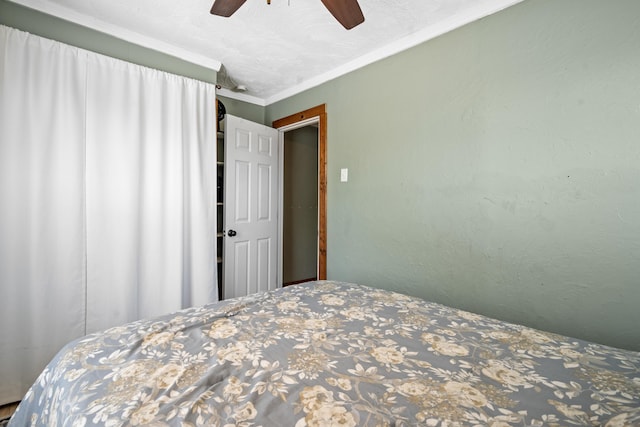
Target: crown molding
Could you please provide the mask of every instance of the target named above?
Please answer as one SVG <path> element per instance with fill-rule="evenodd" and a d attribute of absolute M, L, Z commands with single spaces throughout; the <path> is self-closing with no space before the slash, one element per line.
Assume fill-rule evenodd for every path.
<path fill-rule="evenodd" d="M 371 64 L 413 47 L 475 21 L 498 12 L 525 0 L 498 0 L 489 5 L 477 6 L 451 18 L 414 33 L 357 58 L 341 66 L 282 91 L 265 99 L 266 106 L 290 97 Z"/>
<path fill-rule="evenodd" d="M 157 51 L 200 66 L 211 69 L 218 72 L 222 66 L 221 62 L 199 54 L 196 54 L 180 47 L 148 37 L 112 24 L 107 23 L 90 16 L 78 13 L 52 2 L 44 0 L 7 0 L 16 4 L 48 14 L 56 17 L 109 35 L 137 45 L 143 47 Z"/>
<path fill-rule="evenodd" d="M 510 7 L 525 0 L 499 0 L 488 5 L 479 5 L 451 18 L 409 35 L 355 59 L 343 65 L 265 98 L 254 97 L 244 94 L 223 89 L 217 91 L 222 95 L 230 98 L 252 103 L 261 106 L 267 106 L 293 96 L 381 60 L 411 48 L 461 27 Z"/>
<path fill-rule="evenodd" d="M 237 100 L 253 104 L 264 107 L 267 105 L 264 99 L 250 95 L 246 94 L 247 93 L 238 92 L 223 88 L 215 90 L 217 94 L 228 98 Z"/>
<path fill-rule="evenodd" d="M 488 5 L 484 4 L 467 10 L 446 20 L 404 37 L 327 72 L 290 87 L 273 95 L 263 98 L 222 88 L 217 90 L 218 95 L 264 107 L 293 96 L 376 62 L 411 48 L 475 21 L 498 12 L 524 0 L 497 0 Z M 221 62 L 170 44 L 166 43 L 73 11 L 67 8 L 45 0 L 7 0 L 9 1 L 107 34 L 132 43 L 167 54 L 203 67 L 219 72 L 222 66 Z"/>

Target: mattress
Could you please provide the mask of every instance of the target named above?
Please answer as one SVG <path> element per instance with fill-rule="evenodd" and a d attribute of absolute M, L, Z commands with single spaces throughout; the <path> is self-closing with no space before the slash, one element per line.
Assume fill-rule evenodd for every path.
<path fill-rule="evenodd" d="M 393 292 L 347 283 L 319 281 L 193 308 L 154 319 L 138 321 L 89 335 L 68 344 L 57 354 L 29 390 L 9 425 L 84 426 L 88 425 L 219 426 L 471 426 L 640 425 L 640 354 L 528 328 Z"/>

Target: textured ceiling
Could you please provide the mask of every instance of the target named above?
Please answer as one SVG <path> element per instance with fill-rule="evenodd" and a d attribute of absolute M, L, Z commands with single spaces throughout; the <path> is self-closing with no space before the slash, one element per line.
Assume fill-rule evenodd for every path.
<path fill-rule="evenodd" d="M 514 4 L 522 0 L 358 0 L 366 20 L 348 32 L 338 23 L 319 0 L 272 0 L 269 6 L 265 0 L 249 0 L 229 19 L 209 14 L 213 0 L 11 0 L 17 3 L 108 33 L 132 42 L 145 45 L 211 68 L 222 68 L 219 81 L 226 90 L 223 94 L 265 105 L 397 52 Z M 231 92 L 234 85 L 243 85 L 248 89 L 242 94 Z"/>

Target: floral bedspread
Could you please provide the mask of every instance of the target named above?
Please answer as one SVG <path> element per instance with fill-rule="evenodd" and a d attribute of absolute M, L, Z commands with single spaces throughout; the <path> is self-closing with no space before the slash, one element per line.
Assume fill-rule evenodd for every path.
<path fill-rule="evenodd" d="M 245 426 L 501 426 L 640 425 L 640 354 L 534 330 L 392 292 L 338 282 L 316 282 L 190 309 L 152 320 L 139 321 L 81 338 L 63 348 L 32 386 L 9 425 L 13 427 L 31 425 L 64 426 L 106 425 Z"/>

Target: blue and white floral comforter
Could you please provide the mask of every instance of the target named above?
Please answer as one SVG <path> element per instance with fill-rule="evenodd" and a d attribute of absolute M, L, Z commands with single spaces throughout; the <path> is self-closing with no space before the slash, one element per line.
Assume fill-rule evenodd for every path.
<path fill-rule="evenodd" d="M 84 337 L 64 347 L 35 382 L 11 420 L 10 427 L 34 425 L 83 427 L 89 425 L 120 426 L 346 426 L 500 426 L 640 425 L 640 353 L 616 349 L 514 325 L 396 293 L 338 282 L 316 282 L 190 309 L 152 320 L 139 321 Z"/>

